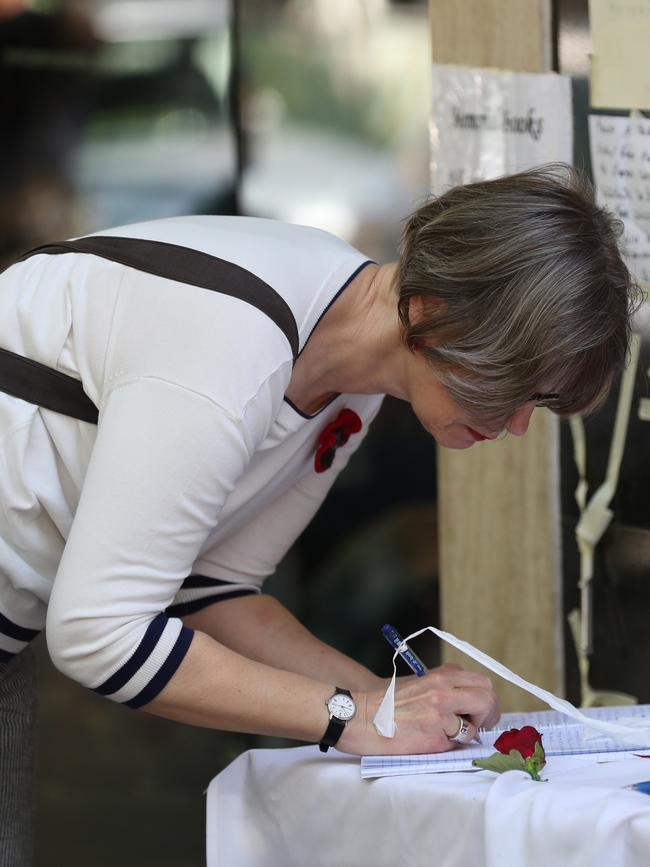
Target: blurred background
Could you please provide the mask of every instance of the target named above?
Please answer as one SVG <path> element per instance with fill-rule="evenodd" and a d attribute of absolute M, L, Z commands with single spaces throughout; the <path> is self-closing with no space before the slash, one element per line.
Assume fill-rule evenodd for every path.
<path fill-rule="evenodd" d="M 0 267 L 40 243 L 143 220 L 190 213 L 249 214 L 317 226 L 341 236 L 378 262 L 395 259 L 402 218 L 427 195 L 430 35 L 426 1 L 350 0 L 49 0 L 0 0 Z M 244 749 L 281 742 L 194 729 L 127 710 L 78 687 L 53 670 L 42 639 L 37 640 L 41 686 L 36 866 L 40 867 L 191 866 L 204 864 L 204 791 L 212 777 Z M 437 620 L 436 460 L 434 445 L 404 404 L 388 399 L 364 446 L 338 482 L 319 515 L 267 585 L 320 636 L 365 662 L 379 673 L 389 674 L 391 654 L 378 629 L 389 618 L 405 633 Z M 430 641 L 417 648 L 430 664 L 437 663 L 436 647 Z"/>

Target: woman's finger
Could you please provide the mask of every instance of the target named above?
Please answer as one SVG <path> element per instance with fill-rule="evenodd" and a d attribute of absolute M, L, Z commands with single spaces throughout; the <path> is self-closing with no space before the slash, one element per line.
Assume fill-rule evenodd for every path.
<path fill-rule="evenodd" d="M 499 721 L 501 715 L 499 710 L 498 703 L 497 703 L 493 710 L 486 716 L 484 720 L 480 723 L 480 727 L 487 729 L 494 729 Z"/>
<path fill-rule="evenodd" d="M 455 746 L 465 744 L 470 742 L 477 736 L 477 727 L 470 719 L 457 714 L 443 720 L 443 729 L 451 744 Z"/>
<path fill-rule="evenodd" d="M 435 703 L 442 712 L 450 712 L 462 715 L 477 715 L 485 719 L 493 712 L 497 700 L 495 694 L 487 690 L 474 687 L 459 687 L 446 690 L 436 690 L 432 697 Z"/>
<path fill-rule="evenodd" d="M 435 678 L 450 686 L 471 686 L 486 689 L 492 689 L 492 682 L 490 678 L 480 673 L 466 670 L 452 664 L 446 664 L 430 671 L 427 676 Z"/>
<path fill-rule="evenodd" d="M 496 702 L 486 710 L 481 712 L 466 712 L 466 714 L 471 720 L 475 727 L 490 730 L 495 726 L 500 716 L 498 708 L 498 703 Z"/>

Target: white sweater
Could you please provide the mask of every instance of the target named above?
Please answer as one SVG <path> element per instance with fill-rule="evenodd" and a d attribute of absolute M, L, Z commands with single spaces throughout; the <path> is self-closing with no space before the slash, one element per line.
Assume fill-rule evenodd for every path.
<path fill-rule="evenodd" d="M 305 416 L 283 397 L 292 372 L 292 353 L 283 332 L 265 315 L 245 301 L 140 271 L 88 254 L 35 255 L 0 274 L 0 346 L 80 379 L 100 413 L 97 426 L 49 411 L 0 393 L 0 659 L 16 654 L 46 624 L 49 651 L 57 667 L 81 683 L 133 708 L 149 702 L 165 686 L 187 651 L 193 634 L 176 615 L 182 603 L 197 606 L 221 593 L 256 592 L 315 513 L 335 479 L 361 441 L 382 400 L 381 396 L 341 395 L 314 417 Z M 181 217 L 118 228 L 97 234 L 156 240 L 194 248 L 241 266 L 273 287 L 288 302 L 297 322 L 301 350 L 327 308 L 368 260 L 349 245 L 320 230 L 253 218 Z M 338 450 L 331 469 L 316 474 L 313 462 L 321 430 L 347 406 L 360 416 L 364 427 Z"/>

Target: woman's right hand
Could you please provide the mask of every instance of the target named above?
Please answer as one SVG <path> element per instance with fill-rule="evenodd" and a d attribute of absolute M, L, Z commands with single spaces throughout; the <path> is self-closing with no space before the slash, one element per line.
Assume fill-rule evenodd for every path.
<path fill-rule="evenodd" d="M 455 664 L 448 663 L 431 670 L 422 677 L 409 676 L 397 679 L 395 694 L 395 721 L 397 729 L 393 738 L 382 737 L 374 727 L 373 719 L 384 696 L 384 690 L 355 695 L 359 709 L 356 719 L 349 723 L 337 746 L 340 751 L 365 755 L 386 754 L 415 754 L 445 752 L 456 747 L 457 743 L 450 739 L 458 732 L 460 715 L 468 721 L 467 740 L 471 740 L 476 734 L 479 727 L 492 728 L 499 719 L 498 701 L 489 677 L 463 669 Z"/>

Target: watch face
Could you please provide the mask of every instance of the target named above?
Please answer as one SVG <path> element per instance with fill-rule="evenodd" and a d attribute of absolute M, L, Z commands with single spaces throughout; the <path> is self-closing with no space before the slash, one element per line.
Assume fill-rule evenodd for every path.
<path fill-rule="evenodd" d="M 345 694 L 337 693 L 329 699 L 327 704 L 330 714 L 340 720 L 347 721 L 353 717 L 356 711 L 356 708 L 353 699 Z"/>

